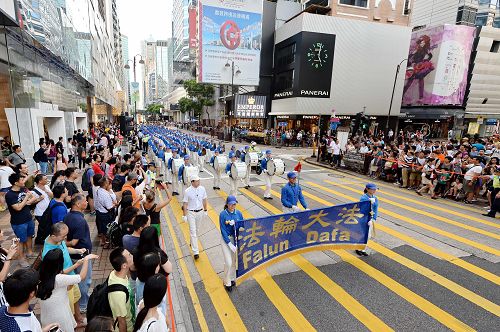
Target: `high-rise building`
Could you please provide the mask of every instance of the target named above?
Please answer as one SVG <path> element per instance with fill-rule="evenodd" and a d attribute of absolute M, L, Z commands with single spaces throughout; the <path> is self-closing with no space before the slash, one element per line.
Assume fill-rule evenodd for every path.
<path fill-rule="evenodd" d="M 197 2 L 196 0 L 174 0 L 173 5 L 173 37 L 175 42 L 174 47 L 174 61 L 187 61 L 190 59 L 189 50 L 189 10 L 190 6 L 196 6 Z"/>
<path fill-rule="evenodd" d="M 158 40 L 156 43 L 156 89 L 157 99 L 161 99 L 165 97 L 169 92 L 173 60 L 172 56 L 171 47 L 171 39 L 167 40 Z"/>
<path fill-rule="evenodd" d="M 126 91 L 127 105 L 131 105 L 130 79 L 130 69 L 125 69 L 124 67 L 127 63 L 128 65 L 129 56 L 128 37 L 122 34 L 121 37 L 122 56 L 123 60 L 122 66 L 123 76 L 124 74 L 125 87 L 123 87 L 124 91 Z"/>
<path fill-rule="evenodd" d="M 151 40 L 141 41 L 141 51 L 142 57 L 144 61 L 143 71 L 143 75 L 144 107 L 155 102 L 156 98 L 156 41 L 149 39 Z"/>

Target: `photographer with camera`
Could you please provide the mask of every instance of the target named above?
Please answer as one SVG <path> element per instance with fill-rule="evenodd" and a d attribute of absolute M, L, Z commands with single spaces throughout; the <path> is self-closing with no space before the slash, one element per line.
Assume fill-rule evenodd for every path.
<path fill-rule="evenodd" d="M 161 234 L 160 219 L 160 213 L 162 209 L 170 203 L 172 196 L 168 190 L 168 185 L 160 180 L 155 180 L 156 187 L 161 190 L 162 189 L 164 190 L 167 196 L 167 200 L 163 201 L 156 202 L 155 189 L 153 188 L 146 191 L 145 196 L 145 201 L 143 201 L 142 205 L 145 212 L 151 219 L 151 225 L 157 229 L 159 235 Z"/>

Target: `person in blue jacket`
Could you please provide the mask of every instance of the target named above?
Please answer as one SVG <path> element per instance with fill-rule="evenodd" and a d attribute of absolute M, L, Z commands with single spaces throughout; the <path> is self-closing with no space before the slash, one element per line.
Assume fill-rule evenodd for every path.
<path fill-rule="evenodd" d="M 235 224 L 243 219 L 242 213 L 236 209 L 237 200 L 235 196 L 229 195 L 226 200 L 226 204 L 223 211 L 219 215 L 220 228 L 222 237 L 221 246 L 224 259 L 224 267 L 223 282 L 226 290 L 230 293 L 235 284 L 236 274 L 236 249 L 237 251 L 236 243 Z"/>
<path fill-rule="evenodd" d="M 368 241 L 372 236 L 374 224 L 378 216 L 378 207 L 379 203 L 378 199 L 375 195 L 377 187 L 374 183 L 367 183 L 364 190 L 364 194 L 361 196 L 360 201 L 371 201 L 371 215 L 372 213 L 371 219 L 368 223 L 369 228 L 368 235 Z M 356 250 L 356 254 L 360 256 L 368 256 L 365 246 L 365 249 L 361 250 Z"/>
<path fill-rule="evenodd" d="M 272 179 L 272 175 L 269 175 L 267 171 L 267 164 L 270 159 L 271 161 L 271 150 L 266 150 L 266 154 L 264 158 L 261 161 L 261 165 L 262 173 L 266 187 L 264 194 L 264 199 L 273 199 L 271 195 Z"/>
<path fill-rule="evenodd" d="M 204 165 L 205 161 L 206 149 L 202 146 L 200 145 L 198 148 L 197 152 L 198 158 L 198 163 L 200 171 L 200 172 L 204 172 Z"/>
<path fill-rule="evenodd" d="M 219 155 L 219 149 L 215 149 L 214 154 L 210 160 L 210 164 L 214 169 L 214 176 L 213 189 L 216 190 L 220 190 L 220 185 L 222 169 L 216 169 L 215 166 L 215 160 Z"/>
<path fill-rule="evenodd" d="M 177 174 L 174 173 L 173 164 L 173 159 L 179 159 L 180 157 L 177 153 L 178 150 L 175 146 L 172 150 L 172 157 L 169 159 L 167 164 L 169 172 L 171 172 L 171 174 L 172 194 L 174 196 L 179 195 L 179 184 L 177 178 Z"/>
<path fill-rule="evenodd" d="M 182 178 L 184 170 L 185 167 L 192 166 L 191 161 L 190 163 L 190 158 L 189 154 L 185 154 L 183 158 L 184 160 L 184 164 L 180 166 L 178 173 L 178 181 L 181 193 L 185 192 L 184 191 L 183 185 L 189 186 L 189 182 L 188 179 L 184 179 L 186 180 L 186 183 L 183 183 Z"/>
<path fill-rule="evenodd" d="M 300 202 L 304 209 L 308 208 L 300 186 L 297 183 L 297 172 L 291 171 L 287 173 L 288 183 L 282 188 L 281 193 L 281 201 L 283 208 L 283 213 L 288 213 L 299 212 L 298 203 Z"/>
<path fill-rule="evenodd" d="M 247 165 L 247 170 L 245 178 L 243 180 L 246 189 L 249 189 L 250 187 L 250 180 L 251 166 L 249 162 Z M 241 160 L 242 162 L 246 162 L 246 156 L 249 152 L 250 147 L 249 146 L 245 146 L 244 149 L 241 154 Z"/>
<path fill-rule="evenodd" d="M 236 163 L 237 159 L 235 153 L 231 151 L 230 153 L 229 151 L 229 161 L 226 166 L 225 173 L 229 176 L 230 186 L 230 195 L 237 196 L 238 188 L 238 183 L 237 185 L 238 180 L 236 176 L 237 175 L 232 174 L 231 170 L 233 163 Z"/>

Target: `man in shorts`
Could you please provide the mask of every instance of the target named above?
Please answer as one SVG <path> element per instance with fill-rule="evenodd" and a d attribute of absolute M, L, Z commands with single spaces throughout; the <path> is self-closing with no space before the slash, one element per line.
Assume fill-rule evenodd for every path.
<path fill-rule="evenodd" d="M 18 173 L 14 173 L 9 176 L 9 181 L 13 187 L 6 193 L 5 199 L 11 216 L 10 223 L 14 233 L 21 243 L 18 247 L 18 257 L 20 261 L 19 263 L 21 267 L 29 267 L 29 265 L 25 258 L 25 251 L 28 258 L 36 257 L 32 249 L 32 237 L 35 231 L 35 225 L 32 217 L 30 205 L 35 203 L 37 199 L 34 195 L 25 188 L 26 176 Z"/>

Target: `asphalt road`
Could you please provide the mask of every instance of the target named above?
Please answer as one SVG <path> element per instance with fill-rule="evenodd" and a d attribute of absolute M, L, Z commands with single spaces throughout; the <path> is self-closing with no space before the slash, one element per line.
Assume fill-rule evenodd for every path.
<path fill-rule="evenodd" d="M 212 191 L 212 168 L 207 165 L 207 171 L 202 174 L 202 184 L 207 189 L 210 207 L 209 216 L 200 226 L 199 237 L 202 250 L 199 261 L 194 262 L 187 244 L 189 241 L 187 223 L 182 223 L 180 205 L 177 200 L 166 209 L 163 217 L 167 226 L 164 235 L 173 255 L 172 261 L 182 282 L 182 292 L 187 300 L 181 319 L 185 322 L 178 330 L 243 331 L 356 331 L 369 330 L 428 331 L 463 330 L 498 331 L 500 324 L 500 220 L 482 217 L 483 209 L 446 200 L 432 200 L 388 183 L 377 182 L 380 205 L 378 224 L 375 241 L 369 241 L 369 256 L 360 258 L 350 251 L 316 251 L 294 256 L 273 265 L 240 285 L 229 294 L 223 288 L 222 279 L 223 263 L 217 217 L 224 204 L 225 193 Z M 313 208 L 339 204 L 358 200 L 368 178 L 352 173 L 332 171 L 304 163 L 300 181 L 308 203 Z M 286 181 L 284 176 L 275 179 L 273 185 L 273 201 L 262 200 L 264 181 L 258 176 L 252 173 L 250 190 L 240 190 L 238 207 L 246 217 L 259 217 L 282 212 L 278 194 Z M 310 154 L 310 150 L 274 149 L 275 156 L 284 158 L 288 170 L 293 168 L 300 156 Z M 222 190 L 229 192 L 229 180 L 223 177 Z"/>

